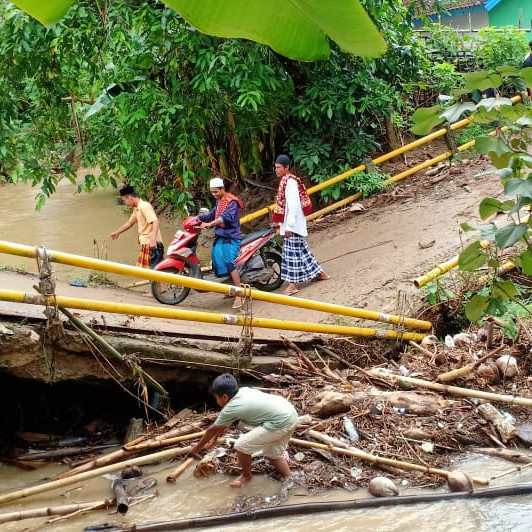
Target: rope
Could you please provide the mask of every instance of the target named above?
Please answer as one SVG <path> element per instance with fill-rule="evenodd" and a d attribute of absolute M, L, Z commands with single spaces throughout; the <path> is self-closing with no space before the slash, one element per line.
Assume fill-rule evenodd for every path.
<path fill-rule="evenodd" d="M 239 355 L 251 355 L 253 344 L 254 333 L 252 325 L 253 313 L 253 303 L 251 287 L 249 284 L 242 285 L 244 292 L 242 299 L 242 306 L 241 310 L 244 315 L 244 324 L 241 331 L 241 336 L 237 346 L 237 351 Z"/>
<path fill-rule="evenodd" d="M 36 291 L 46 297 L 46 304 L 44 312 L 46 319 L 45 331 L 43 337 L 43 353 L 50 381 L 53 382 L 55 374 L 53 350 L 51 350 L 52 355 L 49 357 L 47 347 L 54 343 L 53 342 L 62 337 L 64 333 L 62 322 L 59 316 L 56 294 L 56 282 L 51 263 L 51 253 L 43 246 L 36 249 L 36 259 L 39 276 L 39 284 L 33 286 Z"/>

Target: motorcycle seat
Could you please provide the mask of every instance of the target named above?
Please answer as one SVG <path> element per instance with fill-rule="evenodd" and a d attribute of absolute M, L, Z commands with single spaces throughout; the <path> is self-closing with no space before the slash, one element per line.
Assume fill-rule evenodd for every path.
<path fill-rule="evenodd" d="M 261 230 L 244 235 L 243 236 L 241 242 L 241 246 L 245 245 L 251 241 L 264 236 L 271 232 L 273 230 L 270 228 L 266 228 Z"/>

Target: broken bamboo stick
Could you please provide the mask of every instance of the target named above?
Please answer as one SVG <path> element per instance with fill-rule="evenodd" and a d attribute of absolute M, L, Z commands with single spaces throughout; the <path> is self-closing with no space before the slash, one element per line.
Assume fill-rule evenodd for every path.
<path fill-rule="evenodd" d="M 183 461 L 173 472 L 166 477 L 166 481 L 170 483 L 175 483 L 178 478 L 193 464 L 195 460 L 192 456 Z"/>
<path fill-rule="evenodd" d="M 194 439 L 201 438 L 205 434 L 205 430 L 175 437 L 156 440 L 149 440 L 145 442 L 139 444 L 133 447 L 127 447 L 127 452 L 132 452 L 139 453 L 147 450 L 151 450 L 156 449 L 162 447 L 166 447 Z"/>
<path fill-rule="evenodd" d="M 71 514 L 72 512 L 85 511 L 91 509 L 107 509 L 113 507 L 115 503 L 113 499 L 103 499 L 105 500 L 83 503 L 79 503 L 50 507 L 43 507 L 21 511 L 11 512 L 0 514 L 0 524 L 16 521 L 41 517 L 65 515 Z"/>
<path fill-rule="evenodd" d="M 437 381 L 442 382 L 449 382 L 458 378 L 467 376 L 471 371 L 484 362 L 490 358 L 501 352 L 506 346 L 502 345 L 497 348 L 493 350 L 477 360 L 460 368 L 443 373 L 437 376 Z M 411 344 L 414 342 L 410 342 Z"/>
<path fill-rule="evenodd" d="M 397 384 L 416 386 L 436 391 L 464 397 L 472 397 L 492 401 L 508 403 L 528 407 L 532 407 L 532 398 L 520 397 L 512 395 L 499 394 L 442 384 L 410 377 L 405 377 L 377 371 L 373 370 L 367 372 L 372 378 L 387 379 Z"/>
<path fill-rule="evenodd" d="M 103 349 L 110 355 L 124 363 L 127 363 L 122 354 L 118 351 L 99 335 L 89 328 L 86 324 L 71 313 L 67 309 L 60 307 L 59 309 L 74 325 L 74 326 L 88 335 Z M 168 392 L 162 387 L 160 383 L 144 370 L 137 363 L 133 363 L 129 365 L 134 375 L 143 378 L 148 385 L 165 397 L 168 397 Z"/>
<path fill-rule="evenodd" d="M 447 478 L 450 472 L 446 470 L 426 466 L 373 455 L 361 450 L 352 447 L 346 448 L 336 447 L 294 438 L 291 438 L 290 443 L 297 446 L 324 450 L 343 455 L 350 456 L 369 462 L 376 464 L 390 466 L 405 470 L 416 471 L 439 476 Z M 489 481 L 484 479 L 476 478 L 472 478 L 473 482 L 478 485 L 488 485 Z"/>
<path fill-rule="evenodd" d="M 108 444 L 106 445 L 100 445 L 92 447 L 66 447 L 58 449 L 47 450 L 47 451 L 32 452 L 20 455 L 16 459 L 20 461 L 35 461 L 55 459 L 71 456 L 77 456 L 79 455 L 93 453 L 97 451 L 108 449 L 117 445 L 112 444 Z"/>
<path fill-rule="evenodd" d="M 126 492 L 124 486 L 122 479 L 116 479 L 111 482 L 111 487 L 115 495 L 115 499 L 118 513 L 123 514 L 127 513 L 129 508 L 128 501 L 128 497 Z"/>
<path fill-rule="evenodd" d="M 58 480 L 71 477 L 78 474 L 97 468 L 112 464 L 146 451 L 170 446 L 201 437 L 205 431 L 198 432 L 166 440 L 160 440 L 152 443 L 151 440 L 146 441 L 133 447 L 125 447 L 81 465 L 73 469 L 61 473 L 52 477 L 52 480 Z"/>
<path fill-rule="evenodd" d="M 58 480 L 53 480 L 46 483 L 7 493 L 0 495 L 0 504 L 3 504 L 70 485 L 89 479 L 93 478 L 128 467 L 138 465 L 143 465 L 169 459 L 189 453 L 192 447 L 190 446 L 180 448 L 170 449 L 120 462 L 65 478 Z"/>
<path fill-rule="evenodd" d="M 337 438 L 332 437 L 326 434 L 324 434 L 315 430 L 310 429 L 307 433 L 309 437 L 313 438 L 326 444 L 332 447 L 336 447 L 349 448 L 350 446 L 346 443 Z"/>

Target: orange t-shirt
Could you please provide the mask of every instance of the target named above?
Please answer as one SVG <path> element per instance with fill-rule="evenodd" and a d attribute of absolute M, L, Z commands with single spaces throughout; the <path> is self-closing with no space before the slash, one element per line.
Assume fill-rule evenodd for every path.
<path fill-rule="evenodd" d="M 138 224 L 139 243 L 142 245 L 149 245 L 151 237 L 152 223 L 158 219 L 151 204 L 141 199 L 138 204 L 134 209 L 130 217 L 130 221 Z M 162 236 L 160 230 L 157 231 L 156 239 L 158 242 L 162 242 Z"/>

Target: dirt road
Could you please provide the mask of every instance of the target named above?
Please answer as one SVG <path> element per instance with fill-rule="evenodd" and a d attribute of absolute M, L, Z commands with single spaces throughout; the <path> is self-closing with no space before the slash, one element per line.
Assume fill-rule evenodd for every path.
<path fill-rule="evenodd" d="M 430 183 L 438 177 L 422 174 L 399 183 L 393 190 L 364 202 L 366 211 L 346 218 L 334 217 L 326 221 L 327 228 L 319 230 L 320 222 L 310 228 L 309 241 L 312 249 L 326 270 L 333 277 L 330 281 L 311 283 L 302 287 L 299 297 L 389 312 L 395 312 L 398 289 L 412 295 L 416 292 L 411 284 L 411 279 L 437 263 L 456 254 L 460 250 L 459 223 L 478 219 L 478 203 L 484 196 L 496 197 L 501 189 L 498 176 L 492 175 L 475 178 L 476 174 L 491 166 L 484 159 L 471 159 L 443 169 L 445 179 L 435 184 Z M 125 324 L 140 328 L 236 337 L 240 336 L 240 327 L 191 323 L 149 318 L 128 318 L 124 316 L 105 317 L 108 324 Z M 144 297 L 137 291 L 118 288 L 93 287 L 77 288 L 60 281 L 57 290 L 58 295 L 63 295 L 160 306 L 155 300 Z M 289 320 L 318 321 L 342 324 L 355 324 L 357 320 L 257 301 L 253 303 L 253 314 L 257 316 Z M 217 294 L 193 293 L 179 308 L 217 312 L 231 313 L 229 301 Z M 3 271 L 0 274 L 0 287 L 33 292 L 34 276 Z M 0 302 L 0 312 L 12 312 L 21 315 L 40 315 L 42 309 Z M 255 331 L 256 336 L 262 338 L 279 338 L 279 331 L 262 329 Z M 83 312 L 87 319 L 102 320 L 100 313 Z M 419 246 L 432 241 L 434 245 L 424 249 Z M 299 333 L 291 333 L 290 338 L 302 337 Z"/>

